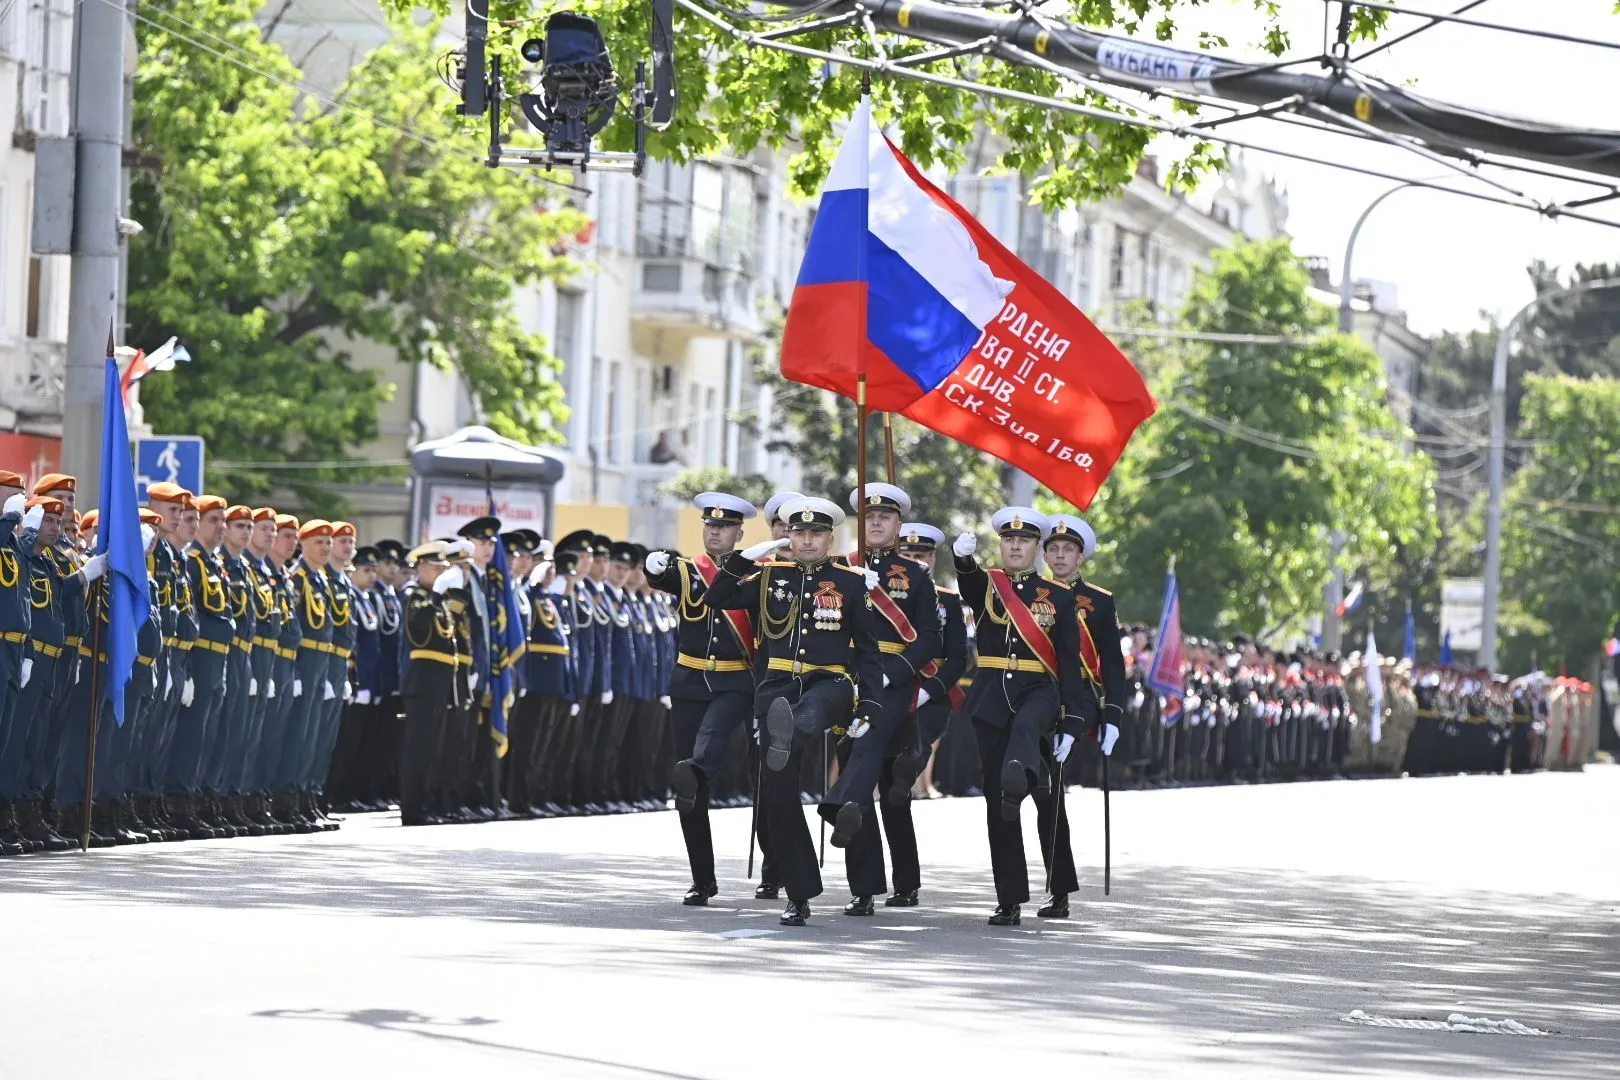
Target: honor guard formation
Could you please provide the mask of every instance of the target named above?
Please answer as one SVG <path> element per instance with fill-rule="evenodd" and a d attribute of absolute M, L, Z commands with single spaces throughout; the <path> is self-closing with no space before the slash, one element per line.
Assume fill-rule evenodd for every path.
<path fill-rule="evenodd" d="M 782 491 L 762 507 L 772 539 L 737 549 L 754 505 L 726 492 L 699 495 L 703 551 L 652 550 L 582 529 L 553 542 L 487 515 L 413 548 L 387 538 L 362 547 L 352 523 L 294 517 L 157 482 L 140 514 L 152 606 L 118 725 L 104 700 L 91 751 L 89 718 L 106 605 L 106 557 L 94 554 L 98 512 L 76 513 L 74 477 L 48 474 L 26 490 L 18 473 L 0 475 L 0 855 L 74 847 L 89 782 L 92 846 L 335 830 L 337 814 L 398 807 L 405 826 L 667 809 L 673 799 L 693 878 L 683 903 L 701 907 L 720 892 L 708 810 L 749 804 L 762 862 L 757 899 L 787 899 L 781 923 L 803 926 L 825 884 L 804 804 L 815 804 L 823 839 L 843 850 L 849 917 L 921 904 L 922 871 L 911 801 L 938 793 L 984 797 L 995 899 L 990 925 L 1017 925 L 1032 894 L 1021 817 L 1034 804 L 1047 918 L 1066 918 L 1078 884 L 1064 795 L 1068 785 L 1105 782 L 1110 757 L 1120 785 L 1339 776 L 1357 752 L 1358 719 L 1339 658 L 1189 640 L 1184 698 L 1172 704 L 1146 685 L 1153 649 L 1145 627 L 1119 627 L 1113 597 L 1081 574 L 1098 540 L 1081 518 L 1007 506 L 991 518 L 999 550 L 983 560 L 972 532 L 950 542 L 951 589 L 934 580 L 945 533 L 916 517 L 905 490 L 873 482 L 847 496 L 863 541 L 854 552 L 832 549 L 847 512 L 835 501 Z M 1560 754 L 1545 735 L 1556 688 L 1426 669 L 1410 681 L 1413 717 L 1402 765 L 1410 771 L 1530 769 Z"/>

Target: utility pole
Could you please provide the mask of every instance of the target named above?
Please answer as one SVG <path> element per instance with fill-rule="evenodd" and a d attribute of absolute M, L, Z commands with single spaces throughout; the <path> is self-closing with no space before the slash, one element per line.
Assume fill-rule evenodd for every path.
<path fill-rule="evenodd" d="M 1330 539 L 1330 562 L 1331 572 L 1324 596 L 1325 607 L 1322 630 L 1322 647 L 1324 651 L 1337 652 L 1341 650 L 1341 627 L 1337 609 L 1344 596 L 1344 574 L 1339 562 L 1339 556 L 1349 540 L 1343 531 L 1333 530 Z"/>
<path fill-rule="evenodd" d="M 118 221 L 121 215 L 126 9 L 111 3 L 93 2 L 77 5 L 74 21 L 72 138 L 76 141 L 68 346 L 64 385 L 62 470 L 77 477 L 84 504 L 100 503 L 100 463 L 104 368 L 109 330 L 116 319 L 120 268 Z"/>

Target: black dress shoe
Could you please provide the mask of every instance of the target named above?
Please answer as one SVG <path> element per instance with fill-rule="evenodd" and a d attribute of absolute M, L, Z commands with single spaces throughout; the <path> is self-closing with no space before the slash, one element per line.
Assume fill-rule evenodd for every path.
<path fill-rule="evenodd" d="M 845 907 L 843 913 L 847 916 L 871 916 L 875 914 L 875 905 L 872 896 L 855 896 Z"/>
<path fill-rule="evenodd" d="M 1062 919 L 1070 917 L 1070 907 L 1068 894 L 1062 893 L 1052 895 L 1047 903 L 1036 911 L 1039 918 L 1049 918 Z"/>
<path fill-rule="evenodd" d="M 913 785 L 924 769 L 924 760 L 911 752 L 895 757 L 892 767 L 892 783 L 884 796 L 892 806 L 905 806 L 911 801 Z"/>
<path fill-rule="evenodd" d="M 712 883 L 700 884 L 694 883 L 685 895 L 682 902 L 684 906 L 706 906 L 709 899 L 719 894 L 717 884 Z"/>
<path fill-rule="evenodd" d="M 997 906 L 994 912 L 987 922 L 989 926 L 1019 926 L 1021 921 L 1020 910 L 1020 905 L 1013 904 L 1011 905 L 1003 904 Z"/>
<path fill-rule="evenodd" d="M 780 885 L 773 883 L 762 883 L 756 887 L 754 894 L 755 899 L 766 900 L 777 900 L 780 896 Z"/>
<path fill-rule="evenodd" d="M 770 771 L 779 772 L 786 768 L 790 760 L 795 725 L 792 708 L 785 698 L 776 698 L 769 706 L 766 719 L 765 765 Z"/>
<path fill-rule="evenodd" d="M 779 920 L 779 924 L 787 926 L 804 926 L 811 913 L 808 902 L 789 900 Z"/>
<path fill-rule="evenodd" d="M 1029 791 L 1028 773 L 1023 764 L 1015 760 L 1009 760 L 1003 766 L 1001 778 L 1001 813 L 1003 821 L 1014 822 L 1019 821 L 1019 805 Z"/>
<path fill-rule="evenodd" d="M 844 848 L 852 841 L 862 824 L 862 812 L 858 803 L 848 802 L 840 806 L 834 822 L 834 829 L 829 842 L 835 847 Z"/>
<path fill-rule="evenodd" d="M 918 907 L 918 891 L 914 889 L 902 891 L 898 890 L 886 899 L 885 906 L 890 907 Z"/>

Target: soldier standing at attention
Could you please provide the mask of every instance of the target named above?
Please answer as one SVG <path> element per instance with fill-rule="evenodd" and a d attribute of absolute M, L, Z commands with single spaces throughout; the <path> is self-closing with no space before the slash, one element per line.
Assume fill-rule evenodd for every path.
<path fill-rule="evenodd" d="M 448 567 L 446 543 L 435 540 L 410 551 L 406 561 L 417 570 L 417 580 L 406 600 L 403 631 L 406 655 L 402 694 L 406 712 L 399 769 L 402 825 L 411 826 L 443 823 L 435 811 L 436 780 L 447 723 L 455 713 L 454 696 L 465 691 L 459 672 L 463 669 L 462 636 L 457 633 L 457 618 L 464 612 L 465 598 L 464 570 Z"/>
<path fill-rule="evenodd" d="M 977 542 L 973 533 L 962 533 L 953 544 L 958 583 L 964 602 L 977 610 L 978 669 L 964 705 L 972 720 L 980 754 L 997 906 L 988 923 L 993 926 L 1019 925 L 1021 905 L 1030 897 L 1020 817 L 1020 803 L 1033 787 L 1041 757 L 1040 742 L 1051 739 L 1055 762 L 1065 761 L 1074 743 L 1097 719 L 1097 700 L 1082 670 L 1073 591 L 1037 574 L 1037 555 L 1048 524 L 1043 516 L 1027 507 L 1004 507 L 991 517 L 1000 539 L 1002 568 L 982 569 L 973 556 Z"/>
<path fill-rule="evenodd" d="M 755 715 L 766 720 L 760 815 L 767 823 L 777 870 L 789 896 L 781 924 L 801 927 L 810 916 L 809 901 L 823 891 L 815 849 L 802 809 L 797 782 L 803 750 L 825 731 L 860 739 L 869 732 L 879 711 L 883 673 L 874 617 L 868 601 L 869 574 L 830 557 L 832 533 L 844 519 L 843 511 L 829 500 L 803 497 L 785 502 L 780 511 L 792 538 L 761 543 L 727 557 L 705 597 L 713 608 L 748 611 L 756 623 L 760 644 L 755 661 Z M 838 808 L 835 824 L 840 835 L 851 838 L 861 826 L 861 807 L 852 800 Z M 791 559 L 759 562 L 791 544 Z"/>
<path fill-rule="evenodd" d="M 1081 659 L 1088 682 L 1102 704 L 1099 752 L 1111 756 L 1123 716 L 1125 669 L 1113 596 L 1106 590 L 1083 580 L 1081 570 L 1096 549 L 1096 535 L 1082 518 L 1057 513 L 1050 518 L 1050 530 L 1044 542 L 1044 553 L 1054 580 L 1073 589 Z M 1067 918 L 1070 912 L 1068 894 L 1078 889 L 1071 844 L 1061 771 L 1050 744 L 1041 744 L 1044 768 L 1056 778 L 1046 793 L 1035 793 L 1038 833 L 1051 887 L 1051 897 L 1036 913 L 1043 918 Z"/>
<path fill-rule="evenodd" d="M 724 765 L 735 731 L 752 717 L 754 694 L 753 662 L 755 633 L 752 618 L 745 610 L 723 611 L 708 604 L 705 596 L 742 534 L 742 523 L 756 514 L 752 504 L 728 493 L 705 492 L 693 499 L 702 514 L 704 552 L 696 557 L 679 556 L 664 550 L 651 551 L 646 558 L 647 580 L 652 587 L 678 598 L 678 653 L 669 691 L 676 760 L 669 777 L 693 878 L 682 904 L 700 907 L 718 893 L 709 816 L 709 781 Z"/>

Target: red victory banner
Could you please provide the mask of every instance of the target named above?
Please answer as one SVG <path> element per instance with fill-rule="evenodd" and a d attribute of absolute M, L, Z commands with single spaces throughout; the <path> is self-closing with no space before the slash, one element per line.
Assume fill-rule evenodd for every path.
<path fill-rule="evenodd" d="M 1016 282 L 997 317 L 986 326 L 973 350 L 942 383 L 903 413 L 928 428 L 986 452 L 1022 470 L 1079 509 L 1087 509 L 1137 427 L 1158 407 L 1136 367 L 1071 301 L 1008 250 L 968 212 L 902 159 L 913 180 L 969 229 L 981 257 L 998 278 Z"/>

